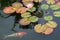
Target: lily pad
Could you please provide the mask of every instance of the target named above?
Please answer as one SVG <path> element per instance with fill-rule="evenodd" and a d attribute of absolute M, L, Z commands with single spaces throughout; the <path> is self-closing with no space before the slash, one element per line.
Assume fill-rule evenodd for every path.
<path fill-rule="evenodd" d="M 55 30 L 52 28 L 48 28 L 43 32 L 41 33 L 44 33 L 46 35 L 52 34 L 51 33 Z"/>
<path fill-rule="evenodd" d="M 50 8 L 53 10 L 58 10 L 59 8 L 59 6 L 55 5 L 50 5 Z"/>
<path fill-rule="evenodd" d="M 37 8 L 33 7 L 28 10 L 28 11 L 33 12 L 37 10 L 35 9 Z"/>
<path fill-rule="evenodd" d="M 30 17 L 32 15 L 28 12 L 21 14 L 21 17 L 27 18 L 25 17 Z"/>
<path fill-rule="evenodd" d="M 24 18 L 20 20 L 19 23 L 21 25 L 29 25 L 30 24 L 30 20 L 29 22 L 28 18 Z"/>
<path fill-rule="evenodd" d="M 36 26 L 35 24 L 34 30 L 35 32 L 40 33 L 41 30 L 39 29 L 43 26 L 41 24 L 37 24 Z"/>
<path fill-rule="evenodd" d="M 35 16 L 30 16 L 32 17 L 29 17 L 30 22 L 37 22 L 39 18 Z"/>
<path fill-rule="evenodd" d="M 34 0 L 34 2 L 42 2 L 44 0 Z"/>
<path fill-rule="evenodd" d="M 12 5 L 13 7 L 18 8 L 22 7 L 23 5 L 22 4 L 18 2 L 14 2 Z"/>
<path fill-rule="evenodd" d="M 52 28 L 56 28 L 57 27 L 57 23 L 54 21 L 48 21 L 48 23 L 46 23 L 47 26 Z"/>
<path fill-rule="evenodd" d="M 52 14 L 56 17 L 60 17 L 60 11 L 56 11 Z"/>
<path fill-rule="evenodd" d="M 47 4 L 42 4 L 41 7 L 41 9 L 47 10 L 49 7 Z"/>
<path fill-rule="evenodd" d="M 57 2 L 56 5 L 58 5 L 60 8 L 60 2 Z"/>
<path fill-rule="evenodd" d="M 55 0 L 47 0 L 45 1 L 49 4 L 54 4 L 55 2 Z"/>
<path fill-rule="evenodd" d="M 27 3 L 35 1 L 33 0 L 22 0 L 23 3 L 26 3 L 27 1 Z"/>
<path fill-rule="evenodd" d="M 44 20 L 49 21 L 49 20 L 53 20 L 53 16 L 48 16 L 50 15 L 46 16 L 45 15 Z"/>
<path fill-rule="evenodd" d="M 39 24 L 37 24 L 37 26 L 36 24 L 34 28 L 35 32 L 40 33 L 44 32 L 47 28 L 46 26 Z"/>

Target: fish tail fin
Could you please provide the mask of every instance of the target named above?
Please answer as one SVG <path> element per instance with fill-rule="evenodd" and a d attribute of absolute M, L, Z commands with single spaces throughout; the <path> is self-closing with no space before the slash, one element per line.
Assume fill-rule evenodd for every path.
<path fill-rule="evenodd" d="M 7 37 L 12 37 L 10 35 L 6 35 L 5 37 L 4 35 L 4 39 L 9 38 Z"/>
<path fill-rule="evenodd" d="M 3 39 L 4 40 L 8 38 L 8 36 L 4 36 Z"/>
<path fill-rule="evenodd" d="M 8 38 L 8 36 L 4 36 L 4 39 Z"/>

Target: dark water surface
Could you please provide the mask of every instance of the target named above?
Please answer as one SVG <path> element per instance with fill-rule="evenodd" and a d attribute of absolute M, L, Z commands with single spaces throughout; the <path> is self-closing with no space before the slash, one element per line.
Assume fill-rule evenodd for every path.
<path fill-rule="evenodd" d="M 48 35 L 44 35 L 36 33 L 33 29 L 19 29 L 19 24 L 16 25 L 15 30 L 19 31 L 23 31 L 27 32 L 27 36 L 26 34 L 25 36 L 21 38 L 17 37 L 19 38 L 13 38 L 3 39 L 4 35 L 11 34 L 15 32 L 11 31 L 11 29 L 13 26 L 15 17 L 13 16 L 8 17 L 10 18 L 4 18 L 0 17 L 0 40 L 60 40 L 60 18 L 58 18 L 54 17 L 54 22 L 55 20 L 58 24 L 57 28 L 56 28 L 52 34 L 47 36 Z M 45 20 L 41 20 L 38 22 L 45 23 L 43 21 Z M 4 16 L 6 16 L 5 14 Z M 2 14 L 3 14 L 3 13 L 2 12 Z"/>
<path fill-rule="evenodd" d="M 7 18 L 4 18 L 0 16 L 0 40 L 60 40 L 60 18 L 53 17 L 55 18 L 53 20 L 57 22 L 58 24 L 58 26 L 57 27 L 51 35 L 45 35 L 36 33 L 33 29 L 19 29 L 19 24 L 16 24 L 15 30 L 18 31 L 23 31 L 27 32 L 27 35 L 23 36 L 22 38 L 18 37 L 18 38 L 15 37 L 4 39 L 4 35 L 11 34 L 15 32 L 11 31 L 12 26 L 13 27 L 15 16 L 11 16 Z M 41 20 L 40 18 L 39 23 L 44 23 L 45 22 L 42 18 Z M 0 12 L 4 17 L 9 15 L 5 15 L 0 9 Z M 52 12 L 50 9 L 48 10 L 50 14 L 48 15 L 52 15 L 53 10 Z M 43 1 L 43 3 L 44 3 L 44 2 Z"/>

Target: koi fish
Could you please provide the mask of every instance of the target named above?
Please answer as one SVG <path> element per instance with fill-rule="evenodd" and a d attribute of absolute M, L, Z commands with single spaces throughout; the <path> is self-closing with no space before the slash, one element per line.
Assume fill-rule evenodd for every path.
<path fill-rule="evenodd" d="M 19 32 L 17 33 L 16 33 L 4 36 L 4 38 L 13 37 L 17 37 L 22 36 L 28 33 L 24 32 Z"/>

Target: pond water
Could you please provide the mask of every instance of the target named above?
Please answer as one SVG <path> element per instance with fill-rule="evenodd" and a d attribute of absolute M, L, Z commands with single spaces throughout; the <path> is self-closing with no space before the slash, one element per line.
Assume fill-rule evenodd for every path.
<path fill-rule="evenodd" d="M 52 19 L 58 23 L 58 26 L 57 27 L 51 35 L 46 35 L 40 34 L 35 32 L 34 29 L 29 29 L 31 28 L 27 29 L 23 29 L 21 28 L 20 30 L 19 25 L 20 24 L 16 24 L 16 25 L 14 29 L 14 30 L 19 31 L 23 31 L 27 32 L 27 35 L 23 36 L 22 38 L 18 37 L 13 37 L 5 39 L 4 38 L 5 35 L 15 33 L 15 32 L 11 30 L 14 25 L 12 24 L 14 24 L 15 16 L 11 16 L 7 18 L 4 18 L 5 16 L 7 16 L 9 15 L 5 15 L 2 11 L 3 10 L 0 10 L 0 14 L 2 14 L 4 16 L 4 17 L 3 17 L 0 16 L 0 40 L 60 40 L 60 18 L 54 17 L 54 19 Z M 53 17 L 52 12 L 54 12 L 50 9 L 46 10 L 50 12 L 49 13 L 48 15 L 52 15 Z M 45 23 L 46 21 L 42 19 L 41 19 L 37 22 L 41 23 Z M 45 3 L 44 1 L 42 4 Z M 46 12 L 44 11 L 43 9 L 44 13 Z M 39 8 L 39 10 L 40 10 L 40 9 Z M 32 25 L 32 27 L 33 27 L 33 26 Z"/>

